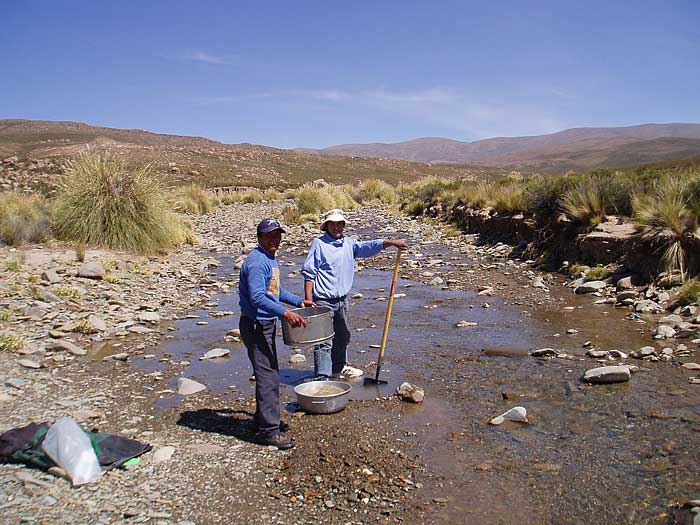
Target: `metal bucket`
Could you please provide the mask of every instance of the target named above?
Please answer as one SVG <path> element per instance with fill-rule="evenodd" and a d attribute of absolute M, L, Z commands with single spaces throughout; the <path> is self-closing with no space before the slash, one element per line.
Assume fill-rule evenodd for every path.
<path fill-rule="evenodd" d="M 295 387 L 294 390 L 297 396 L 297 400 L 302 410 L 309 413 L 322 414 L 328 414 L 338 412 L 344 409 L 347 404 L 351 387 L 349 384 L 338 381 L 313 381 L 301 384 Z M 334 394 L 326 395 L 319 394 L 318 390 L 326 387 L 339 388 L 343 391 Z"/>
<path fill-rule="evenodd" d="M 282 323 L 283 341 L 287 346 L 310 345 L 331 339 L 334 335 L 333 322 L 333 312 L 331 308 L 325 306 L 295 309 L 291 310 L 307 320 L 307 326 L 292 327 L 283 317 Z"/>

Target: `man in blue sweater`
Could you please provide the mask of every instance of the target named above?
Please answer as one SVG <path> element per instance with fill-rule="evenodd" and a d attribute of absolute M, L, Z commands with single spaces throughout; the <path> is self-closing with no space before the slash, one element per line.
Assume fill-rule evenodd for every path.
<path fill-rule="evenodd" d="M 408 249 L 406 242 L 402 239 L 360 241 L 342 235 L 347 221 L 341 209 L 334 209 L 327 212 L 324 216 L 321 229 L 324 233 L 321 237 L 313 240 L 302 270 L 305 283 L 305 301 L 312 302 L 319 306 L 326 306 L 332 308 L 334 314 L 333 321 L 335 335 L 332 342 L 327 341 L 314 346 L 314 372 L 317 380 L 327 379 L 331 376 L 356 377 L 363 375 L 363 371 L 347 365 L 347 349 L 350 339 L 350 332 L 348 318 L 348 302 L 347 295 L 352 287 L 355 267 L 354 258 L 371 257 L 390 245 L 402 250 Z"/>
<path fill-rule="evenodd" d="M 275 446 L 281 450 L 293 448 L 292 440 L 281 436 L 280 432 L 286 430 L 288 426 L 280 421 L 279 386 L 280 382 L 275 340 L 277 318 L 285 318 L 291 326 L 306 326 L 306 320 L 296 313 L 283 307 L 280 301 L 297 307 L 312 305 L 311 301 L 304 300 L 286 290 L 280 283 L 280 270 L 275 256 L 285 231 L 276 219 L 263 219 L 257 226 L 258 247 L 248 255 L 240 271 L 239 290 L 241 314 L 239 328 L 253 368 L 256 381 L 256 407 L 255 420 L 258 430 L 256 438 L 260 444 Z"/>

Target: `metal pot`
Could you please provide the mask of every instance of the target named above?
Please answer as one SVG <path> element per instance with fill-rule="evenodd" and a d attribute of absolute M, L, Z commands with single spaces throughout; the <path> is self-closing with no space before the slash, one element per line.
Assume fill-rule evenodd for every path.
<path fill-rule="evenodd" d="M 308 413 L 323 414 L 328 414 L 338 412 L 344 409 L 347 404 L 351 387 L 349 384 L 338 381 L 311 381 L 311 382 L 300 384 L 294 388 L 300 408 Z M 325 386 L 332 386 L 341 388 L 343 391 L 335 394 L 327 395 L 316 395 L 318 389 Z"/>
<path fill-rule="evenodd" d="M 325 306 L 295 309 L 291 310 L 307 320 L 307 326 L 292 327 L 283 317 L 282 324 L 283 340 L 285 344 L 289 346 L 304 345 L 310 345 L 331 339 L 334 335 L 333 322 L 333 312 L 331 308 Z"/>

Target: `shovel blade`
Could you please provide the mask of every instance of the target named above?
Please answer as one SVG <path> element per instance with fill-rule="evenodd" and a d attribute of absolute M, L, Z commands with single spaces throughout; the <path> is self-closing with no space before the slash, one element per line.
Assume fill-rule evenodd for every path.
<path fill-rule="evenodd" d="M 364 383 L 365 385 L 370 384 L 388 384 L 388 381 L 381 380 L 377 378 L 365 377 L 364 379 Z"/>

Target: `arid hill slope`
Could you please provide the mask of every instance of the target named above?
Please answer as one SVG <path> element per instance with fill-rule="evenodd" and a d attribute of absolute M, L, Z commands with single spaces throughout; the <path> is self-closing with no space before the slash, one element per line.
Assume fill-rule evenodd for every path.
<path fill-rule="evenodd" d="M 150 163 L 163 173 L 167 173 L 173 183 L 192 181 L 208 186 L 221 186 L 290 187 L 321 178 L 331 183 L 351 183 L 370 178 L 380 178 L 392 183 L 411 181 L 423 175 L 450 176 L 476 175 L 498 171 L 479 167 L 438 165 L 434 166 L 397 159 L 357 158 L 338 156 L 323 156 L 248 144 L 227 145 L 204 138 L 158 134 L 140 130 L 111 129 L 74 122 L 58 122 L 0 119 L 0 159 L 16 156 L 20 159 L 59 159 L 75 157 L 84 151 L 95 151 L 120 157 L 135 165 Z"/>

